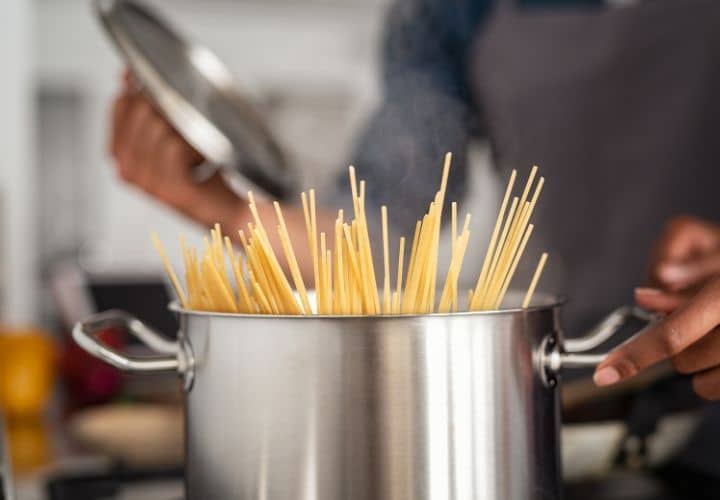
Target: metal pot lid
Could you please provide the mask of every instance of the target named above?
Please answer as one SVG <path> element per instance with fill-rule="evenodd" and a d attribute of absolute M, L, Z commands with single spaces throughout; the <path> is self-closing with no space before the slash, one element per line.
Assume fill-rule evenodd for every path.
<path fill-rule="evenodd" d="M 171 27 L 168 22 L 147 6 L 128 0 L 96 0 L 95 5 L 103 25 L 146 94 L 179 133 L 211 163 L 230 175 L 232 183 L 248 186 L 281 200 L 293 193 L 297 185 L 295 172 L 288 164 L 281 148 L 252 104 L 238 90 L 230 72 L 214 53 L 204 47 L 190 42 Z"/>

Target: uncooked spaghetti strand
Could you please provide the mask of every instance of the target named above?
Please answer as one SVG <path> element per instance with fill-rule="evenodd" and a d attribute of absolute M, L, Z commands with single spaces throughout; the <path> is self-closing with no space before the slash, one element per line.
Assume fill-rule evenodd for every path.
<path fill-rule="evenodd" d="M 195 284 L 192 266 L 191 254 L 188 248 L 184 235 L 181 234 L 179 238 L 181 247 L 181 251 L 183 255 L 183 260 L 185 268 L 185 273 L 186 291 L 188 306 L 189 308 L 193 309 L 197 308 L 198 304 L 197 296 L 198 292 L 197 285 Z"/>
<path fill-rule="evenodd" d="M 495 273 L 498 261 L 507 236 L 508 231 L 518 204 L 519 198 L 515 197 L 512 204 L 496 247 L 495 253 L 493 256 L 483 289 L 474 295 L 474 301 L 481 307 L 485 308 L 486 296 L 493 281 L 496 277 Z"/>
<path fill-rule="evenodd" d="M 383 299 L 383 313 L 387 314 L 391 313 L 390 269 L 389 252 L 387 208 L 384 204 L 381 209 L 383 244 L 384 274 L 384 283 L 383 288 L 384 292 Z"/>
<path fill-rule="evenodd" d="M 255 274 L 255 279 L 262 288 L 268 303 L 273 309 L 277 309 L 277 300 L 275 299 L 279 294 L 275 284 L 271 277 L 272 276 L 269 265 L 263 255 L 261 247 L 259 243 L 254 242 L 248 246 L 249 251 L 248 256 L 252 269 Z"/>
<path fill-rule="evenodd" d="M 311 208 L 308 207 L 308 200 L 306 194 L 303 192 L 301 196 L 306 227 L 307 238 L 312 261 L 313 273 L 313 287 L 316 292 L 316 311 L 317 309 L 317 293 L 319 277 L 319 262 L 317 244 L 316 219 L 316 214 L 314 190 L 310 190 Z"/>
<path fill-rule="evenodd" d="M 322 258 L 324 261 L 324 272 L 323 277 L 324 281 L 323 285 L 324 291 L 324 306 L 325 314 L 333 314 L 333 309 L 332 298 L 333 294 L 332 283 L 332 260 L 328 258 L 329 252 L 327 241 L 327 234 L 323 232 L 321 235 L 321 246 Z"/>
<path fill-rule="evenodd" d="M 451 255 L 455 250 L 455 246 L 457 242 L 458 237 L 457 230 L 457 202 L 452 202 L 451 205 Z"/>
<path fill-rule="evenodd" d="M 414 234 L 411 247 L 410 258 L 408 264 L 408 273 L 412 269 L 414 265 L 414 261 L 417 249 L 418 242 L 422 224 L 422 220 L 418 220 L 416 223 Z"/>
<path fill-rule="evenodd" d="M 525 202 L 524 207 L 522 204 L 518 206 L 523 206 L 523 209 L 519 217 L 516 215 L 517 222 L 512 230 L 511 228 L 512 240 L 518 242 L 524 233 L 535 208 L 539 196 L 542 191 L 545 181 L 544 177 L 540 177 L 532 198 L 530 202 Z M 533 172 L 537 172 L 537 167 L 534 167 Z M 529 183 L 526 188 L 526 192 L 528 191 Z M 509 262 L 507 264 L 509 267 Z"/>
<path fill-rule="evenodd" d="M 233 270 L 235 277 L 238 293 L 244 308 L 244 312 L 253 312 L 253 302 L 244 280 L 243 271 L 243 259 L 242 254 L 237 254 L 237 255 L 233 263 Z"/>
<path fill-rule="evenodd" d="M 159 238 L 155 232 L 151 232 L 151 239 L 156 250 L 159 255 L 172 284 L 183 308 L 188 308 L 188 301 L 187 296 L 183 289 L 171 263 Z"/>
<path fill-rule="evenodd" d="M 260 254 L 267 264 L 269 282 L 275 286 L 275 297 L 285 313 L 290 314 L 302 314 L 302 308 L 297 302 L 292 288 L 269 241 L 269 238 L 263 226 L 257 224 L 253 233 L 254 239 L 256 239 L 260 250 Z M 273 297 L 268 297 L 272 306 Z"/>
<path fill-rule="evenodd" d="M 453 285 L 451 289 L 452 296 L 451 301 L 451 306 L 452 312 L 458 312 L 458 286 L 459 276 L 462 266 L 464 259 L 464 254 L 467 247 L 467 243 L 465 243 L 465 248 L 463 251 L 463 257 L 460 258 L 460 264 L 457 270 Z M 471 215 L 469 212 L 466 216 L 461 234 L 468 233 L 468 241 L 469 238 Z M 454 246 L 458 243 L 454 242 L 453 245 Z"/>
<path fill-rule="evenodd" d="M 417 298 L 420 292 L 422 274 L 425 269 L 425 253 L 426 249 L 429 245 L 428 240 L 431 237 L 429 227 L 431 224 L 431 216 L 429 212 L 423 218 L 420 230 L 416 252 L 412 263 L 412 267 L 408 268 L 405 290 L 402 299 L 402 313 L 411 313 L 416 311 Z M 431 208 L 430 212 L 432 212 L 432 203 Z"/>
<path fill-rule="evenodd" d="M 227 289 L 216 267 L 214 259 L 212 254 L 208 254 L 202 262 L 202 269 L 212 284 L 212 289 L 218 291 L 214 296 L 216 305 L 220 307 L 222 312 L 237 312 L 236 305 L 232 295 L 231 291 Z"/>
<path fill-rule="evenodd" d="M 447 152 L 445 156 L 442 174 L 440 191 L 440 198 L 439 202 L 440 208 L 440 212 L 442 212 L 442 208 L 444 201 L 449 177 L 449 173 L 452 162 L 452 152 Z"/>
<path fill-rule="evenodd" d="M 365 181 L 360 181 L 360 192 L 358 226 L 358 234 L 361 252 L 359 262 L 361 270 L 363 274 L 369 282 L 365 289 L 370 288 L 366 292 L 370 299 L 368 313 L 377 315 L 380 311 L 380 303 L 378 295 L 378 290 L 368 230 L 366 214 L 364 207 L 365 195 Z"/>
<path fill-rule="evenodd" d="M 435 295 L 437 288 L 437 278 L 439 251 L 440 234 L 444 207 L 444 203 L 452 160 L 452 153 L 446 153 L 443 168 L 440 192 L 439 190 L 437 213 L 434 223 L 434 236 L 432 241 L 432 245 L 429 266 L 430 264 L 429 282 L 427 286 L 429 292 L 425 301 L 423 311 L 429 313 L 433 312 L 435 305 Z"/>
<path fill-rule="evenodd" d="M 236 261 L 235 252 L 231 241 L 227 235 L 223 239 L 225 246 L 225 253 L 226 253 L 230 263 L 230 271 L 236 284 L 235 289 L 236 292 L 234 296 L 237 308 L 239 312 L 246 312 L 243 302 L 244 302 L 240 292 L 240 287 L 238 281 L 238 275 L 236 272 Z M 231 284 L 229 286 L 231 293 L 233 289 Z"/>
<path fill-rule="evenodd" d="M 400 312 L 399 307 L 402 291 L 403 275 L 403 271 L 405 247 L 405 237 L 401 237 L 399 241 L 398 260 L 397 272 L 396 289 L 393 297 L 393 301 L 392 312 L 396 314 Z"/>
<path fill-rule="evenodd" d="M 197 299 L 200 304 L 201 310 L 211 310 L 212 306 L 210 302 L 209 297 L 205 289 L 200 270 L 200 261 L 196 249 L 190 249 L 191 272 L 193 276 L 194 285 L 197 289 Z"/>
<path fill-rule="evenodd" d="M 367 304 L 372 300 L 366 296 L 366 287 L 362 286 L 363 281 L 358 261 L 354 251 L 348 252 L 351 269 L 353 272 L 355 281 L 361 288 L 362 294 L 361 294 L 363 303 Z M 343 228 L 344 234 L 349 247 L 352 247 L 352 237 L 350 233 L 350 229 L 348 225 L 344 223 Z"/>
<path fill-rule="evenodd" d="M 465 230 L 456 243 L 456 251 L 451 261 L 441 296 L 437 312 L 444 313 L 450 312 L 453 301 L 453 296 L 457 294 L 452 289 L 456 289 L 458 276 L 463 260 L 469 238 L 469 231 Z"/>
<path fill-rule="evenodd" d="M 273 311 L 267 298 L 257 280 L 256 281 L 252 271 L 253 270 L 249 270 L 250 281 L 253 291 L 254 297 L 257 297 L 258 301 L 261 311 L 267 314 L 272 314 Z"/>
<path fill-rule="evenodd" d="M 327 287 L 328 262 L 326 256 L 326 250 L 327 246 L 326 239 L 326 233 L 321 231 L 320 236 L 320 286 L 318 290 L 318 305 L 320 314 L 331 314 L 331 309 L 328 305 L 330 292 Z"/>
<path fill-rule="evenodd" d="M 512 170 L 510 178 L 506 187 L 504 196 L 487 249 L 479 277 L 475 288 L 472 293 L 472 299 L 470 309 L 474 309 L 475 307 L 479 307 L 479 300 L 475 299 L 480 295 L 485 283 L 499 233 L 515 181 L 517 174 L 517 170 Z"/>
<path fill-rule="evenodd" d="M 347 290 L 346 279 L 347 274 L 345 269 L 344 254 L 344 237 L 342 229 L 344 222 L 344 211 L 339 209 L 337 218 L 335 222 L 335 271 L 334 275 L 335 291 L 335 313 L 342 314 L 346 314 L 349 312 L 346 290 Z"/>
<path fill-rule="evenodd" d="M 427 305 L 430 299 L 432 283 L 433 263 L 434 257 L 436 263 L 436 258 L 435 254 L 438 219 L 440 208 L 439 202 L 442 194 L 438 192 L 432 205 L 430 210 L 427 229 L 428 238 L 423 250 L 422 257 L 418 262 L 420 266 L 418 294 L 416 298 L 413 312 L 422 313 L 427 311 Z"/>
<path fill-rule="evenodd" d="M 501 251 L 501 255 L 495 272 L 492 280 L 489 284 L 487 294 L 485 298 L 486 307 L 493 308 L 497 298 L 499 295 L 519 246 L 524 235 L 527 224 L 527 216 L 529 216 L 529 210 L 530 202 L 526 202 L 519 220 L 517 224 L 518 227 L 516 231 L 511 230 Z"/>
<path fill-rule="evenodd" d="M 491 284 L 491 293 L 494 299 L 489 302 L 491 308 L 496 308 L 500 306 L 493 306 L 496 302 L 502 286 L 501 281 L 506 279 L 507 272 L 510 267 L 515 254 L 534 210 L 538 199 L 544 185 L 544 176 L 539 179 L 532 198 L 530 202 L 526 202 L 520 217 L 516 216 L 516 227 L 510 230 L 512 235 L 506 243 L 506 247 L 503 251 L 503 255 L 499 266 L 498 279 Z M 524 193 L 524 195 L 529 192 L 530 184 L 529 180 Z M 534 167 L 531 177 L 537 171 L 537 167 Z"/>
<path fill-rule="evenodd" d="M 531 303 L 535 290 L 539 281 L 548 258 L 548 253 L 546 252 L 541 255 L 541 256 L 534 274 L 530 285 L 528 289 L 522 305 L 523 308 L 528 308 Z"/>
<path fill-rule="evenodd" d="M 410 283 L 412 283 L 414 273 L 417 250 L 419 244 L 420 234 L 422 230 L 422 220 L 418 220 L 416 224 L 411 248 L 409 261 L 407 267 L 405 281 L 405 291 L 401 295 L 401 304 L 403 304 L 407 296 Z"/>
<path fill-rule="evenodd" d="M 296 301 L 292 289 L 287 279 L 271 246 L 267 232 L 261 219 L 259 214 L 253 193 L 248 191 L 249 207 L 252 215 L 255 222 L 254 229 L 251 225 L 251 235 L 258 240 L 259 246 L 263 258 L 267 261 L 269 271 L 268 278 L 276 287 L 278 301 L 286 308 L 289 314 L 297 314 L 301 313 L 301 308 Z M 273 301 L 273 297 L 267 297 L 272 306 Z"/>
<path fill-rule="evenodd" d="M 534 224 L 529 224 L 526 230 L 517 252 L 513 259 L 512 265 L 506 276 L 500 292 L 494 305 L 494 309 L 499 309 L 515 273 L 523 254 L 528 241 L 534 229 Z"/>
<path fill-rule="evenodd" d="M 538 166 L 533 166 L 528 177 L 527 181 L 519 202 L 519 207 L 525 207 L 525 202 L 526 202 L 533 184 L 536 175 L 538 171 Z M 516 213 L 515 220 L 512 227 L 516 227 L 522 215 L 522 211 L 521 210 Z"/>
<path fill-rule="evenodd" d="M 330 290 L 332 286 L 333 279 L 332 252 L 331 250 L 326 250 L 327 256 L 326 254 L 327 270 L 326 278 L 327 282 L 327 289 Z M 328 296 L 328 302 L 327 306 L 331 314 L 338 312 L 333 309 L 332 296 L 332 291 Z"/>
<path fill-rule="evenodd" d="M 279 223 L 279 233 L 284 252 L 287 260 L 296 289 L 300 297 L 304 314 L 312 314 L 312 309 L 308 297 L 307 292 L 297 260 L 295 253 L 285 221 L 282 211 L 277 200 L 274 205 Z"/>
<path fill-rule="evenodd" d="M 221 225 L 217 222 L 214 226 L 214 231 L 211 230 L 212 239 L 213 247 L 213 255 L 215 262 L 216 267 L 220 272 L 225 270 L 224 254 L 223 250 L 222 235 Z M 221 276 L 225 282 L 227 279 L 227 275 L 223 272 L 221 274 Z"/>
<path fill-rule="evenodd" d="M 357 185 L 356 172 L 354 166 L 350 165 L 348 171 L 349 169 L 349 175 L 351 187 L 351 194 L 353 203 L 354 213 L 355 218 L 357 219 L 360 210 L 359 207 L 359 199 Z"/>

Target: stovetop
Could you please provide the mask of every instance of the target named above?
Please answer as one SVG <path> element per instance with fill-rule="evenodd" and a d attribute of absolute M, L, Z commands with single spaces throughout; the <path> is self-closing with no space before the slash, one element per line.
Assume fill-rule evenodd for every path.
<path fill-rule="evenodd" d="M 183 500 L 183 478 L 182 469 L 141 470 L 134 470 L 118 467 L 110 470 L 105 473 L 59 474 L 49 478 L 46 485 L 47 499 L 52 500 Z"/>
<path fill-rule="evenodd" d="M 566 485 L 565 500 L 717 500 L 720 489 L 720 480 L 677 468 L 666 468 L 658 471 L 643 473 L 620 470 L 612 473 L 602 479 L 578 482 Z M 182 471 L 175 469 L 147 471 L 136 471 L 117 468 L 105 473 L 66 475 L 58 475 L 49 479 L 46 486 L 47 500 L 183 500 L 183 484 Z"/>

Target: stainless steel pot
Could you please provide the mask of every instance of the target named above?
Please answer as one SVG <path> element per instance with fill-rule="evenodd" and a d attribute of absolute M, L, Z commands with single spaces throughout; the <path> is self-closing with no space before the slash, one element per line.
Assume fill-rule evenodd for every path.
<path fill-rule="evenodd" d="M 608 339 L 631 316 L 646 316 L 631 308 L 619 308 L 586 337 L 576 340 L 564 340 L 560 317 L 561 301 L 540 296 L 537 307 L 490 312 L 384 317 L 288 317 L 190 312 L 171 306 L 179 314 L 181 327 L 177 344 L 163 339 L 136 319 L 117 311 L 107 311 L 75 326 L 74 339 L 91 354 L 119 368 L 136 372 L 176 371 L 183 377 L 186 396 L 186 485 L 188 500 L 210 499 L 409 500 L 471 499 L 482 500 L 562 499 L 559 451 L 558 375 L 565 368 L 594 366 L 604 355 L 583 354 Z M 129 357 L 100 343 L 93 334 L 104 327 L 122 324 L 162 356 L 154 359 Z"/>

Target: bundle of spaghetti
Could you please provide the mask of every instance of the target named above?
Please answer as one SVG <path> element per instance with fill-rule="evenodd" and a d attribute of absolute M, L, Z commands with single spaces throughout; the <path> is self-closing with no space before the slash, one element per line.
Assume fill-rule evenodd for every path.
<path fill-rule="evenodd" d="M 388 208 L 380 206 L 382 269 L 382 281 L 379 289 L 366 208 L 366 182 L 357 179 L 354 167 L 348 168 L 353 211 L 351 218 L 340 209 L 329 232 L 319 231 L 315 191 L 302 192 L 301 199 L 315 295 L 313 302 L 304 280 L 293 242 L 281 206 L 273 202 L 276 223 L 272 232 L 263 220 L 252 192 L 248 193 L 249 207 L 253 220 L 236 234 L 242 250 L 237 252 L 229 236 L 223 235 L 220 225 L 213 226 L 200 251 L 189 247 L 182 236 L 180 241 L 185 271 L 184 289 L 155 233 L 152 239 L 182 306 L 187 309 L 233 313 L 298 315 L 359 315 L 447 313 L 459 310 L 458 284 L 470 237 L 470 213 L 465 216 L 463 227 L 458 232 L 457 203 L 451 203 L 450 228 L 450 259 L 439 299 L 436 298 L 443 212 L 452 156 L 448 153 L 443 164 L 439 188 L 423 217 L 416 223 L 406 264 L 406 238 L 402 235 L 398 240 L 396 268 L 392 270 Z M 530 221 L 544 183 L 542 176 L 534 185 L 538 167 L 533 167 L 522 194 L 510 200 L 517 173 L 511 174 L 476 285 L 468 294 L 468 310 L 483 310 L 500 308 L 534 228 Z M 523 302 L 523 307 L 528 307 L 547 260 L 546 252 L 541 257 Z M 271 234 L 279 241 L 276 249 L 271 243 Z"/>
<path fill-rule="evenodd" d="M 517 173 L 513 169 L 505 192 L 476 285 L 470 295 L 469 310 L 492 310 L 500 307 L 535 226 L 529 222 L 545 183 L 541 176 L 535 187 L 532 197 L 528 200 L 538 169 L 535 165 L 531 171 L 523 191 L 520 197 L 514 196 L 506 217 L 505 212 L 513 189 Z"/>
<path fill-rule="evenodd" d="M 469 213 L 466 217 L 462 233 L 459 237 L 455 237 L 456 229 L 456 212 L 453 208 L 453 225 L 451 245 L 451 259 L 445 282 L 438 307 L 438 312 L 442 313 L 453 312 L 457 312 L 457 307 L 458 301 L 457 294 L 458 280 L 470 234 L 469 227 L 471 217 Z"/>
<path fill-rule="evenodd" d="M 452 156 L 450 152 L 445 157 L 440 188 L 423 219 L 417 223 L 414 240 L 407 272 L 406 287 L 403 295 L 401 313 L 428 313 L 433 312 L 436 287 L 441 219 L 446 188 Z"/>

